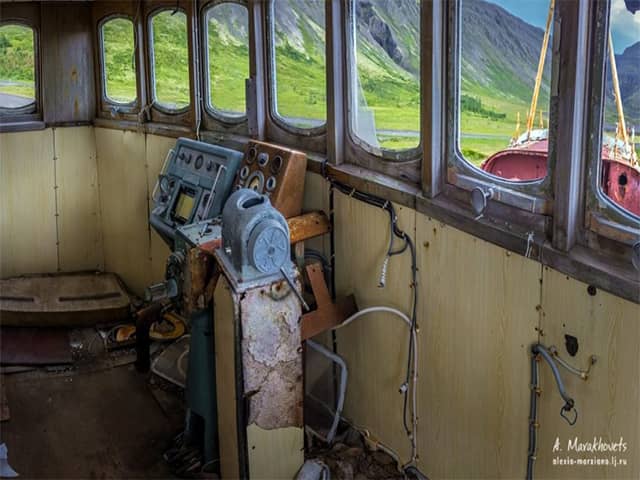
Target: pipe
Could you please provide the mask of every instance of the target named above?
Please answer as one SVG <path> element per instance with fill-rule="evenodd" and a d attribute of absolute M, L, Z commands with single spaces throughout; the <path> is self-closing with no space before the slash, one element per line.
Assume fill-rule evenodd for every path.
<path fill-rule="evenodd" d="M 326 438 L 327 444 L 332 444 L 336 434 L 340 418 L 343 410 L 348 378 L 348 371 L 346 363 L 342 358 L 320 344 L 310 339 L 307 339 L 306 344 L 318 352 L 330 359 L 341 366 L 340 386 L 334 419 L 331 428 L 328 433 Z"/>
<path fill-rule="evenodd" d="M 557 366 L 548 350 L 540 344 L 537 344 L 532 347 L 532 353 L 535 355 L 540 354 L 544 358 L 551 368 L 553 374 L 557 384 L 559 392 L 561 396 L 565 401 L 565 407 L 569 407 L 567 409 L 573 408 L 574 404 L 574 400 L 568 396 Z"/>

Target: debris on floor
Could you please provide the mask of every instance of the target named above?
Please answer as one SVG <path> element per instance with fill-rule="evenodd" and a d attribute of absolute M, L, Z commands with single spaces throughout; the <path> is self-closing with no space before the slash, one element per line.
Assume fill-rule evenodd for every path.
<path fill-rule="evenodd" d="M 311 446 L 306 458 L 318 460 L 323 463 L 330 469 L 330 479 L 354 480 L 377 479 L 383 480 L 400 479 L 405 478 L 398 468 L 397 462 L 388 454 L 380 450 L 372 451 L 367 447 L 361 434 L 351 428 L 342 434 L 333 446 Z"/>

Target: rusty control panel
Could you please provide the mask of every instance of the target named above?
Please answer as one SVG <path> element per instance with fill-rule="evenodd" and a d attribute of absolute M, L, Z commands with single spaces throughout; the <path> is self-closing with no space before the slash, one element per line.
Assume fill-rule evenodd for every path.
<path fill-rule="evenodd" d="M 287 218 L 301 214 L 302 206 L 307 158 L 305 153 L 294 150 L 281 146 L 258 141 L 250 141 L 247 145 L 243 159 L 235 180 L 235 191 L 244 188 L 251 189 L 267 196 L 274 207 Z"/>

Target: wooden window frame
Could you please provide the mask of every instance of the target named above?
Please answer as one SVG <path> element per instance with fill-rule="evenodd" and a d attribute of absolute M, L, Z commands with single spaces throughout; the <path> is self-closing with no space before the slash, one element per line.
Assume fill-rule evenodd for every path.
<path fill-rule="evenodd" d="M 390 176 L 413 185 L 420 185 L 420 175 L 424 144 L 424 104 L 421 100 L 420 141 L 415 148 L 399 151 L 373 147 L 357 136 L 352 127 L 352 117 L 351 113 L 354 108 L 355 97 L 351 87 L 353 78 L 358 72 L 353 57 L 356 47 L 355 28 L 353 18 L 353 7 L 355 0 L 340 3 L 342 25 L 343 57 L 346 63 L 344 67 L 343 92 L 344 114 L 343 127 L 345 131 L 344 142 L 344 159 L 345 163 L 351 164 Z M 421 50 L 426 41 L 424 28 L 425 18 L 430 12 L 427 1 L 422 1 L 420 9 L 420 38 Z M 423 50 L 421 55 L 420 80 L 421 97 L 430 90 L 431 86 L 424 74 L 423 64 L 425 59 Z"/>
<path fill-rule="evenodd" d="M 14 109 L 6 108 L 0 108 L 0 132 L 5 131 L 15 131 L 42 128 L 42 97 L 41 80 L 42 76 L 41 55 L 40 20 L 39 9 L 29 5 L 15 5 L 13 9 L 8 9 L 9 5 L 3 6 L 3 15 L 0 21 L 0 26 L 11 25 L 16 25 L 28 28 L 33 31 L 34 43 L 34 94 L 35 98 L 33 102 L 26 106 Z"/>
<path fill-rule="evenodd" d="M 198 44 L 197 37 L 197 19 L 195 19 L 195 2 L 183 2 L 176 6 L 175 0 L 157 0 L 144 5 L 144 20 L 143 24 L 144 52 L 146 71 L 146 77 L 147 104 L 142 108 L 146 112 L 146 120 L 153 123 L 166 124 L 174 124 L 187 127 L 198 132 L 200 125 L 200 90 L 199 82 L 195 79 L 199 78 L 199 62 L 194 54 Z M 184 13 L 186 18 L 188 63 L 189 67 L 188 71 L 190 95 L 190 101 L 188 105 L 180 109 L 172 110 L 155 103 L 154 85 L 155 85 L 153 60 L 152 23 L 154 17 L 164 11 L 173 11 L 177 9 Z"/>
<path fill-rule="evenodd" d="M 95 70 L 97 95 L 96 102 L 97 115 L 104 118 L 136 121 L 145 97 L 144 82 L 140 81 L 142 77 L 141 69 L 140 45 L 142 36 L 140 26 L 136 19 L 137 13 L 134 6 L 130 8 L 126 5 L 117 5 L 118 9 L 114 11 L 109 9 L 105 16 L 102 10 L 94 10 L 94 17 L 96 37 L 96 66 Z M 119 18 L 125 19 L 132 22 L 134 38 L 134 49 L 136 80 L 136 97 L 134 101 L 126 103 L 116 102 L 108 98 L 106 90 L 106 66 L 104 60 L 103 27 L 108 21 Z"/>
<path fill-rule="evenodd" d="M 274 0 L 266 0 L 262 3 L 262 17 L 264 21 L 262 30 L 263 40 L 261 51 L 255 54 L 263 54 L 263 66 L 266 79 L 264 86 L 265 112 L 265 121 L 266 137 L 271 141 L 306 149 L 314 152 L 325 153 L 327 141 L 327 126 L 329 122 L 329 113 L 327 107 L 327 118 L 322 126 L 307 129 L 297 127 L 286 122 L 286 120 L 277 113 L 276 92 L 275 41 L 273 31 L 275 27 L 274 10 Z M 325 9 L 325 49 L 329 40 L 327 25 L 326 6 Z M 325 56 L 325 70 L 328 70 L 329 59 Z"/>
<path fill-rule="evenodd" d="M 231 4 L 239 5 L 246 8 L 249 39 L 248 43 L 249 53 L 249 71 L 251 63 L 251 40 L 250 36 L 251 26 L 251 18 L 248 0 L 210 0 L 203 2 L 200 6 L 198 15 L 200 22 L 200 40 L 201 50 L 200 55 L 201 67 L 201 85 L 202 99 L 201 104 L 202 125 L 204 129 L 240 135 L 249 135 L 249 102 L 245 100 L 245 113 L 240 116 L 225 115 L 213 106 L 211 97 L 209 73 L 209 55 L 207 14 L 218 5 Z M 250 98 L 247 91 L 246 99 Z M 247 88 L 245 83 L 245 92 Z"/>

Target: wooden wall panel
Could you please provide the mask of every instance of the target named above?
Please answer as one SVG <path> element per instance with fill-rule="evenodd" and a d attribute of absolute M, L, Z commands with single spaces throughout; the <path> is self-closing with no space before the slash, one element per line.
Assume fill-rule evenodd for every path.
<path fill-rule="evenodd" d="M 575 400 L 579 415 L 576 425 L 571 427 L 558 415 L 563 402 L 558 393 L 548 366 L 541 364 L 540 432 L 535 478 L 548 478 L 637 479 L 640 475 L 640 306 L 600 290 L 593 296 L 589 295 L 587 285 L 545 267 L 543 276 L 542 297 L 543 314 L 541 322 L 544 344 L 557 346 L 562 357 L 579 368 L 585 368 L 591 355 L 598 356 L 591 377 L 586 382 L 564 370 L 560 370 L 568 392 Z M 583 453 L 568 450 L 567 441 L 577 439 L 581 442 L 590 442 L 600 438 L 605 442 L 617 442 L 622 438 L 627 445 L 627 452 Z M 609 458 L 613 456 L 627 461 L 628 465 L 608 466 L 553 466 L 555 456 L 562 458 Z M 568 354 L 565 345 L 565 333 L 578 338 L 579 348 L 575 358 Z M 552 452 L 557 437 L 562 451 Z"/>
<path fill-rule="evenodd" d="M 131 290 L 138 294 L 142 293 L 151 280 L 150 233 L 148 224 L 147 181 L 145 162 L 145 135 L 135 132 L 96 128 L 95 132 L 100 186 L 100 201 L 102 212 L 102 223 L 105 263 L 105 270 L 119 274 Z"/>
<path fill-rule="evenodd" d="M 402 417 L 403 398 L 397 391 L 404 381 L 408 341 L 408 329 L 401 321 L 384 314 L 374 314 L 358 320 L 354 323 L 338 331 L 338 353 L 346 360 L 349 370 L 349 381 L 345 408 L 346 416 L 359 425 L 365 426 L 376 436 L 406 459 L 409 455 L 409 444 L 403 428 Z M 397 256 L 389 262 L 386 289 L 378 288 L 380 270 L 388 245 L 390 232 L 387 212 L 378 208 L 372 207 L 336 192 L 335 196 L 336 218 L 336 281 L 338 294 L 354 293 L 360 308 L 377 305 L 393 306 L 404 312 L 410 311 L 412 295 L 410 288 L 410 259 L 408 255 Z M 398 206 L 399 226 L 413 235 L 415 228 L 415 211 Z"/>
<path fill-rule="evenodd" d="M 532 261 L 418 214 L 417 230 L 420 276 L 419 328 L 420 334 L 419 444 L 420 466 L 432 478 L 523 478 L 525 473 L 529 400 L 529 346 L 536 341 L 539 316 L 540 265 Z"/>
<path fill-rule="evenodd" d="M 25 273 L 53 272 L 57 271 L 57 261 L 53 145 L 53 136 L 51 128 L 42 131 L 0 134 L 0 275 L 4 278 Z"/>
<path fill-rule="evenodd" d="M 103 254 L 97 170 L 95 135 L 92 127 L 54 128 L 56 163 L 57 201 L 59 215 L 58 220 L 58 232 L 60 267 L 61 271 L 99 270 L 103 268 L 104 258 Z"/>
<path fill-rule="evenodd" d="M 169 150 L 175 146 L 176 139 L 154 135 L 146 135 L 146 146 L 145 161 L 147 169 L 147 186 L 149 194 L 148 208 L 150 212 L 153 207 L 151 196 L 157 181 L 157 177 L 163 166 Z M 151 278 L 153 282 L 158 282 L 164 280 L 166 263 L 167 258 L 171 252 L 169 248 L 166 244 L 154 230 L 150 228 L 150 234 Z"/>

